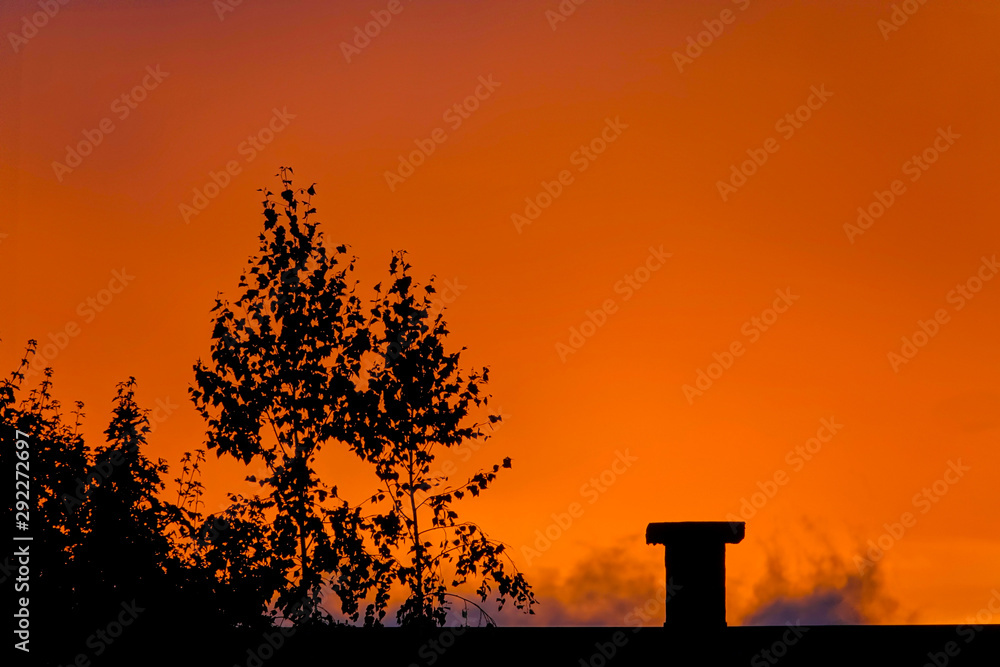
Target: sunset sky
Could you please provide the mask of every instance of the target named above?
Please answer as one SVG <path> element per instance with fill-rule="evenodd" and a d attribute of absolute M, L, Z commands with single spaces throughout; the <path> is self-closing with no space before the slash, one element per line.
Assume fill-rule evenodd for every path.
<path fill-rule="evenodd" d="M 543 601 L 535 623 L 629 624 L 625 613 L 657 595 L 664 578 L 662 548 L 642 543 L 648 522 L 746 518 L 747 539 L 728 550 L 729 623 L 738 625 L 779 597 L 839 595 L 869 623 L 963 623 L 1000 589 L 998 325 L 1000 321 L 1000 206 L 995 195 L 1000 149 L 1000 3 L 984 0 L 937 2 L 743 0 L 521 1 L 227 1 L 9 0 L 0 7 L 0 259 L 0 369 L 14 370 L 28 339 L 37 338 L 62 402 L 86 402 L 86 435 L 94 445 L 108 424 L 115 383 L 135 375 L 141 404 L 159 410 L 149 452 L 171 463 L 205 442 L 205 426 L 187 397 L 195 361 L 208 355 L 214 296 L 232 294 L 262 225 L 259 187 L 276 188 L 278 166 L 291 166 L 301 188 L 316 182 L 318 217 L 330 242 L 351 245 L 365 289 L 384 278 L 392 250 L 406 250 L 418 278 L 437 276 L 455 348 L 463 346 L 466 366 L 491 366 L 491 391 L 504 424 L 481 449 L 446 455 L 463 475 L 511 456 L 515 465 L 464 511 L 510 545 Z M 205 480 L 211 512 L 254 471 L 210 454 Z M 363 496 L 362 470 L 338 451 L 323 462 L 330 483 Z M 551 527 L 573 502 L 584 508 L 566 529 Z M 881 535 L 884 549 L 874 568 L 858 565 Z"/>

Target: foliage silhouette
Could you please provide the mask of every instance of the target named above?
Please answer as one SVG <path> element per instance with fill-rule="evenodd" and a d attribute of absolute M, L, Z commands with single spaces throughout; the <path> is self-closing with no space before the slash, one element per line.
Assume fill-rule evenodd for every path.
<path fill-rule="evenodd" d="M 101 619 L 114 618 L 120 604 L 135 600 L 145 611 L 145 627 L 167 632 L 191 621 L 210 633 L 267 631 L 279 615 L 297 626 L 329 624 L 334 618 L 320 603 L 328 590 L 336 595 L 345 619 L 369 626 L 382 626 L 394 593 L 404 594 L 395 621 L 422 629 L 444 624 L 454 600 L 477 607 L 492 625 L 487 609 L 460 592 L 474 581 L 480 603 L 493 595 L 500 609 L 509 601 L 530 614 L 535 597 L 500 542 L 490 539 L 477 524 L 460 520 L 454 503 L 488 488 L 509 458 L 455 485 L 428 472 L 438 451 L 489 436 L 485 429 L 501 420 L 487 411 L 488 368 L 470 374 L 460 369 L 460 352 L 446 352 L 447 327 L 431 301 L 434 285 L 416 286 L 402 252 L 392 255 L 386 291 L 374 285 L 375 299 L 365 303 L 357 294 L 353 259 L 343 245 L 328 250 L 310 204 L 315 189 L 293 190 L 290 170 L 282 169 L 280 196 L 264 190 L 260 251 L 241 276 L 239 298 L 233 303 L 216 298 L 210 362 L 197 361 L 191 399 L 207 424 L 207 447 L 222 456 L 262 467 L 267 473 L 246 477 L 261 490 L 251 496 L 229 493 L 229 506 L 221 512 L 203 512 L 201 470 L 206 450 L 187 452 L 181 460 L 172 503 L 166 492 L 167 463 L 148 456 L 149 412 L 138 404 L 134 377 L 118 384 L 103 443 L 91 448 L 82 437 L 83 403 L 76 403 L 68 421 L 52 394 L 52 369 L 46 367 L 37 388 L 23 388 L 38 343 L 30 341 L 18 368 L 0 382 L 0 462 L 10 471 L 16 458 L 15 429 L 27 434 L 31 447 L 32 605 L 33 623 L 61 628 L 65 641 L 43 647 L 54 652 L 80 646 Z M 353 506 L 315 472 L 316 457 L 328 445 L 356 455 L 373 475 L 370 497 Z M 5 506 L 11 526 L 19 509 L 12 495 Z"/>
<path fill-rule="evenodd" d="M 140 622 L 161 632 L 186 624 L 193 601 L 197 600 L 198 625 L 207 631 L 240 627 L 263 627 L 266 598 L 255 607 L 242 604 L 254 591 L 243 579 L 236 585 L 218 577 L 209 560 L 189 558 L 193 543 L 181 528 L 189 518 L 179 506 L 161 499 L 166 463 L 161 459 L 154 463 L 145 456 L 148 412 L 136 404 L 134 378 L 119 384 L 104 445 L 91 449 L 80 434 L 83 403 L 76 403 L 72 423 L 65 422 L 59 402 L 52 397 L 52 368 L 45 368 L 38 386 L 26 391 L 22 385 L 37 344 L 31 340 L 18 368 L 0 382 L 0 416 L 4 424 L 0 457 L 4 470 L 12 470 L 16 439 L 28 444 L 29 486 L 28 509 L 31 541 L 31 625 L 44 630 L 59 629 L 59 642 L 34 640 L 31 651 L 43 662 L 71 660 L 95 631 L 95 625 L 117 617 L 123 604 L 134 602 L 142 610 Z M 6 507 L 13 525 L 15 506 L 13 493 Z M 16 438 L 15 429 L 27 437 Z"/>
<path fill-rule="evenodd" d="M 76 402 L 72 423 L 65 423 L 60 403 L 52 395 L 52 369 L 46 369 L 38 385 L 23 396 L 25 373 L 37 348 L 36 341 L 30 340 L 18 367 L 0 385 L 0 413 L 4 426 L 2 430 L 3 445 L 0 449 L 1 468 L 14 477 L 17 431 L 27 434 L 28 496 L 27 506 L 32 544 L 31 567 L 34 589 L 32 613 L 37 624 L 63 622 L 68 633 L 77 632 L 79 620 L 85 615 L 86 600 L 75 585 L 89 574 L 79 563 L 79 553 L 85 527 L 80 514 L 67 512 L 62 499 L 65 494 L 74 494 L 81 479 L 87 476 L 90 453 L 79 432 L 83 405 Z M 8 526 L 14 526 L 15 511 L 21 511 L 12 492 L 8 497 Z"/>
<path fill-rule="evenodd" d="M 282 611 L 305 596 L 312 600 L 312 611 L 302 621 L 332 620 L 319 606 L 325 583 L 340 598 L 341 612 L 356 622 L 365 600 L 364 625 L 382 625 L 394 585 L 407 592 L 396 621 L 406 625 L 444 624 L 454 589 L 475 578 L 482 602 L 495 590 L 499 607 L 509 600 L 528 612 L 534 601 L 530 587 L 507 556 L 503 544 L 489 539 L 474 523 L 460 522 L 451 505 L 466 493 L 476 495 L 493 481 L 499 464 L 452 489 L 428 474 L 435 447 L 450 447 L 485 435 L 478 424 L 469 422 L 471 409 L 486 405 L 487 370 L 466 376 L 458 369 L 459 353 L 446 354 L 443 341 L 448 332 L 440 313 L 429 323 L 431 283 L 418 298 L 402 253 L 394 255 L 389 269 L 392 285 L 365 309 L 352 279 L 355 261 L 342 244 L 329 252 L 316 222 L 312 222 L 314 188 L 294 190 L 291 170 L 282 168 L 280 200 L 265 190 L 260 251 L 240 278 L 241 296 L 233 303 L 216 299 L 210 363 L 197 362 L 191 397 L 208 424 L 208 447 L 245 463 L 263 463 L 269 475 L 246 477 L 261 486 L 262 496 L 234 499 L 232 511 L 252 518 L 229 532 L 232 546 L 249 541 L 245 531 L 255 531 L 255 540 L 267 545 L 266 568 L 284 579 L 275 589 L 277 610 Z M 337 442 L 370 464 L 376 477 L 376 491 L 364 502 L 354 507 L 316 475 L 313 464 L 322 447 Z M 425 543 L 430 531 L 437 531 L 438 545 Z M 452 564 L 455 570 L 446 580 L 442 566 Z M 417 495 L 436 490 L 417 504 Z"/>
<path fill-rule="evenodd" d="M 95 449 L 93 467 L 102 478 L 95 484 L 89 483 L 86 499 L 77 510 L 86 526 L 80 554 L 90 575 L 83 584 L 88 590 L 89 596 L 115 607 L 123 600 L 160 598 L 167 589 L 164 571 L 172 555 L 172 547 L 166 533 L 174 509 L 157 496 L 165 488 L 161 476 L 168 471 L 164 459 L 152 463 L 143 453 L 149 428 L 148 417 L 135 401 L 135 379 L 118 384 L 112 419 L 105 433 L 108 441 Z"/>
<path fill-rule="evenodd" d="M 380 504 L 387 500 L 389 509 L 371 518 L 370 528 L 381 558 L 391 563 L 391 576 L 409 592 L 396 617 L 400 625 L 445 625 L 452 597 L 469 600 L 449 590 L 464 585 L 470 577 L 479 578 L 478 595 L 484 603 L 495 585 L 499 608 L 510 598 L 518 608 L 530 611 L 535 601 L 530 588 L 505 552 L 504 544 L 491 540 L 476 523 L 460 521 L 452 505 L 466 494 L 478 496 L 494 479 L 501 466 L 495 465 L 454 486 L 430 473 L 437 449 L 460 446 L 466 441 L 489 437 L 473 419 L 472 410 L 488 405 L 484 389 L 488 381 L 488 368 L 466 374 L 459 368 L 460 352 L 449 353 L 445 351 L 446 325 L 440 312 L 435 312 L 430 295 L 435 293 L 433 282 L 421 288 L 414 283 L 402 251 L 391 258 L 389 289 L 372 302 L 369 321 L 374 358 L 367 378 L 359 453 L 373 464 L 381 489 L 370 501 Z M 489 414 L 488 424 L 497 423 L 501 417 Z M 501 465 L 508 469 L 512 462 L 506 457 Z M 445 564 L 453 566 L 449 576 L 444 573 Z M 483 614 L 492 622 L 486 611 L 473 602 Z"/>
<path fill-rule="evenodd" d="M 190 589 L 187 598 L 207 601 L 210 606 L 202 609 L 202 623 L 206 612 L 212 615 L 212 620 L 218 627 L 245 628 L 261 631 L 271 624 L 268 615 L 268 602 L 285 579 L 269 565 L 271 547 L 261 506 L 239 495 L 229 494 L 231 504 L 224 512 L 205 516 L 199 510 L 203 488 L 200 479 L 200 464 L 204 462 L 205 450 L 198 450 L 194 456 L 188 451 L 181 460 L 181 474 L 174 480 L 178 486 L 175 521 L 171 533 L 174 555 L 188 573 L 184 580 Z"/>
<path fill-rule="evenodd" d="M 360 354 L 366 344 L 360 302 L 348 282 L 353 263 L 343 245 L 328 253 L 316 224 L 310 220 L 312 187 L 301 202 L 291 187 L 290 170 L 281 169 L 283 210 L 279 213 L 271 191 L 264 192 L 264 232 L 259 235 L 261 256 L 251 258 L 249 271 L 242 274 L 239 285 L 243 292 L 234 304 L 216 300 L 211 364 L 197 363 L 191 397 L 209 425 L 208 447 L 249 464 L 255 461 L 267 467 L 266 478 L 247 477 L 261 487 L 264 496 L 239 501 L 233 511 L 249 522 L 239 526 L 261 532 L 269 547 L 268 565 L 285 579 L 277 588 L 277 609 L 283 610 L 307 596 L 314 603 L 302 622 L 326 617 L 319 605 L 324 576 L 333 575 L 343 614 L 357 620 L 359 601 L 371 586 L 372 559 L 363 548 L 360 509 L 351 507 L 314 473 L 313 459 L 330 440 L 353 441 L 352 403 L 357 394 L 353 380 L 360 370 Z M 264 524 L 252 523 L 266 515 L 271 518 Z"/>

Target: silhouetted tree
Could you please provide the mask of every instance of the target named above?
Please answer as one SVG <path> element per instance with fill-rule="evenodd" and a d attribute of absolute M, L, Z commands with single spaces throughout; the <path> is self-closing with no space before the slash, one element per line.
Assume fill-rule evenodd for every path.
<path fill-rule="evenodd" d="M 67 501 L 66 505 L 81 517 L 85 528 L 78 556 L 87 572 L 86 578 L 76 583 L 89 601 L 88 607 L 98 617 L 113 616 L 121 603 L 136 600 L 139 606 L 149 609 L 146 616 L 169 617 L 186 578 L 168 535 L 169 525 L 177 519 L 177 508 L 159 497 L 165 488 L 162 476 L 169 472 L 164 459 L 151 460 L 143 453 L 148 447 L 146 437 L 150 430 L 147 410 L 140 408 L 135 399 L 135 378 L 118 384 L 110 423 L 105 431 L 106 443 L 95 447 L 91 475 L 86 481 L 85 498 L 78 504 Z"/>
<path fill-rule="evenodd" d="M 283 611 L 307 597 L 314 602 L 304 620 L 323 618 L 318 604 L 325 575 L 331 575 L 345 615 L 358 619 L 358 601 L 370 587 L 372 561 L 363 548 L 360 511 L 337 497 L 337 489 L 319 479 L 312 467 L 315 455 L 331 440 L 354 441 L 353 404 L 357 394 L 355 383 L 366 342 L 361 304 L 348 280 L 354 264 L 343 245 L 328 253 L 316 223 L 310 221 L 313 190 L 294 192 L 289 170 L 280 170 L 282 186 L 280 214 L 270 191 L 264 192 L 264 232 L 259 235 L 261 256 L 252 258 L 239 283 L 242 293 L 234 304 L 216 300 L 211 364 L 196 363 L 192 400 L 209 425 L 208 447 L 249 464 L 255 461 L 264 465 L 269 473 L 264 478 L 246 477 L 260 486 L 264 496 L 245 500 L 233 512 L 251 522 L 242 526 L 257 532 L 269 546 L 268 564 L 286 579 L 278 590 L 277 607 Z M 263 525 L 254 522 L 263 515 L 268 519 Z"/>
<path fill-rule="evenodd" d="M 238 284 L 242 292 L 234 303 L 216 299 L 210 363 L 196 363 L 192 400 L 208 424 L 208 447 L 245 463 L 263 463 L 268 473 L 246 477 L 263 491 L 252 498 L 234 497 L 224 519 L 231 527 L 197 556 L 227 582 L 248 581 L 258 602 L 273 585 L 277 610 L 285 612 L 305 598 L 313 601 L 302 621 L 331 620 L 318 605 L 325 583 L 340 597 L 341 611 L 352 620 L 359 619 L 361 600 L 374 596 L 363 612 L 365 625 L 381 625 L 393 586 L 401 585 L 408 593 L 396 619 L 407 625 L 443 625 L 455 590 L 474 579 L 482 602 L 495 592 L 499 607 L 510 601 L 529 612 L 534 599 L 530 588 L 507 555 L 504 545 L 487 537 L 477 524 L 460 521 L 451 505 L 466 494 L 477 495 L 493 481 L 501 466 L 496 465 L 453 487 L 428 473 L 436 448 L 457 446 L 467 440 L 486 437 L 479 424 L 472 423 L 471 410 L 486 407 L 487 370 L 466 375 L 458 368 L 459 354 L 444 352 L 445 324 L 439 313 L 429 323 L 431 284 L 418 299 L 402 254 L 395 255 L 390 266 L 391 287 L 365 310 L 350 279 L 355 265 L 342 244 L 330 252 L 312 216 L 314 188 L 293 190 L 290 170 L 282 169 L 280 200 L 265 190 L 259 256 L 252 257 Z M 335 443 L 346 445 L 374 467 L 378 490 L 363 505 L 353 507 L 315 473 L 313 460 L 323 447 Z M 187 519 L 193 527 L 201 517 L 188 509 Z M 375 511 L 363 516 L 362 507 L 370 503 Z"/>
<path fill-rule="evenodd" d="M 94 629 L 95 619 L 115 617 L 121 604 L 137 600 L 156 600 L 161 611 L 167 613 L 165 594 L 180 582 L 181 573 L 170 567 L 172 548 L 162 531 L 171 517 L 171 507 L 160 502 L 156 495 L 162 488 L 158 475 L 166 470 L 164 462 L 150 463 L 141 453 L 149 423 L 134 401 L 134 379 L 119 385 L 113 419 L 106 433 L 109 442 L 93 451 L 85 445 L 80 429 L 83 405 L 77 402 L 73 425 L 63 424 L 59 402 L 52 397 L 52 369 L 45 368 L 41 382 L 18 404 L 17 397 L 36 344 L 31 340 L 24 358 L 0 392 L 0 406 L 4 422 L 22 432 L 30 466 L 30 495 L 27 505 L 32 542 L 30 598 L 34 628 L 58 629 L 62 642 L 47 641 L 36 633 L 34 652 L 52 659 L 69 657 L 58 652 L 76 650 Z M 2 455 L 6 461 L 15 450 L 5 427 Z"/>
<path fill-rule="evenodd" d="M 181 474 L 175 481 L 178 485 L 177 504 L 178 517 L 170 533 L 175 556 L 187 570 L 183 579 L 185 598 L 199 600 L 199 621 L 227 628 L 247 628 L 261 630 L 270 624 L 268 604 L 275 591 L 282 587 L 285 577 L 269 564 L 272 547 L 262 502 L 229 493 L 230 505 L 224 512 L 205 516 L 199 510 L 203 488 L 200 479 L 200 465 L 204 460 L 204 450 L 198 450 L 193 458 L 189 451 L 181 460 Z"/>
<path fill-rule="evenodd" d="M 31 614 L 36 631 L 32 652 L 54 661 L 73 657 L 59 652 L 79 650 L 101 620 L 117 616 L 120 604 L 136 599 L 148 627 L 160 633 L 195 626 L 205 630 L 246 627 L 260 630 L 271 621 L 263 614 L 277 584 L 266 579 L 272 573 L 259 556 L 270 547 L 263 538 L 264 518 L 251 509 L 240 516 L 240 497 L 227 512 L 232 526 L 219 516 L 204 517 L 197 511 L 201 489 L 197 466 L 204 456 L 183 458 L 177 504 L 162 499 L 166 463 L 161 459 L 154 463 L 145 456 L 149 412 L 136 404 L 134 378 L 119 384 L 105 444 L 91 450 L 81 436 L 82 403 L 77 403 L 72 424 L 64 423 L 59 402 L 52 397 L 52 368 L 45 368 L 38 386 L 27 391 L 22 386 L 37 344 L 30 340 L 24 357 L 9 379 L 0 379 L 0 462 L 12 474 L 18 450 L 27 449 L 28 480 L 27 501 L 9 495 L 6 508 L 12 526 L 15 511 L 27 511 L 32 535 Z M 60 642 L 46 641 L 44 631 L 58 629 Z"/>
<path fill-rule="evenodd" d="M 489 538 L 478 524 L 460 520 L 452 505 L 466 494 L 477 496 L 494 480 L 498 470 L 512 466 L 509 457 L 457 485 L 429 473 L 437 450 L 488 437 L 472 413 L 489 404 L 484 389 L 488 381 L 488 368 L 467 374 L 460 369 L 460 352 L 447 353 L 444 344 L 448 333 L 442 314 L 432 305 L 433 281 L 421 289 L 412 280 L 403 252 L 393 255 L 389 269 L 391 284 L 372 304 L 369 322 L 375 359 L 368 373 L 362 437 L 357 451 L 373 465 L 383 490 L 370 499 L 376 504 L 388 500 L 389 510 L 371 518 L 370 528 L 381 557 L 392 563 L 391 576 L 407 589 L 407 597 L 396 615 L 402 625 L 444 625 L 450 606 L 450 597 L 471 601 L 452 591 L 471 578 L 478 581 L 477 593 L 484 603 L 494 589 L 501 609 L 507 600 L 530 613 L 535 601 L 530 587 L 507 554 L 505 545 Z M 497 423 L 501 417 L 489 414 L 488 423 Z"/>
<path fill-rule="evenodd" d="M 81 517 L 67 511 L 61 499 L 64 495 L 73 493 L 88 469 L 88 450 L 79 431 L 83 405 L 77 402 L 71 424 L 64 421 L 60 403 L 52 395 L 52 369 L 46 368 L 38 385 L 21 398 L 25 374 L 36 352 L 37 342 L 31 339 L 17 369 L 0 382 L 0 416 L 3 422 L 0 467 L 16 482 L 10 486 L 24 495 L 9 494 L 6 506 L 9 513 L 8 526 L 14 526 L 16 511 L 27 513 L 29 530 L 16 533 L 32 537 L 31 576 L 32 620 L 41 628 L 47 623 L 60 624 L 69 635 L 79 631 L 87 601 L 74 585 L 84 573 L 78 561 L 78 552 L 83 530 Z M 23 450 L 27 453 L 19 468 L 21 476 L 15 478 L 15 463 L 21 460 L 16 452 Z M 38 650 L 43 652 L 46 647 L 35 643 Z M 17 430 L 26 437 L 18 437 Z"/>

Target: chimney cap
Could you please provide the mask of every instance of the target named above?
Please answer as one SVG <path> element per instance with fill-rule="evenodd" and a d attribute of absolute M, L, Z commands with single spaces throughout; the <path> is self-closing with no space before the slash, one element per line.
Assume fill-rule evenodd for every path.
<path fill-rule="evenodd" d="M 745 522 L 728 522 L 724 521 L 706 522 L 665 522 L 648 524 L 646 532 L 646 543 L 667 545 L 697 542 L 709 542 L 735 544 L 741 542 L 745 536 Z"/>

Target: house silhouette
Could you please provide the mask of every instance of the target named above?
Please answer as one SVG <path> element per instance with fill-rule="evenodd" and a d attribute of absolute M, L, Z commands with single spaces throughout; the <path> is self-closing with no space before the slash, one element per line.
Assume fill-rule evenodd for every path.
<path fill-rule="evenodd" d="M 678 585 L 668 589 L 664 627 L 536 627 L 502 628 L 444 627 L 429 632 L 397 628 L 368 629 L 348 626 L 301 628 L 289 637 L 280 632 L 210 634 L 191 624 L 182 633 L 153 628 L 150 636 L 128 638 L 147 663 L 250 667 L 318 665 L 371 667 L 520 666 L 559 667 L 712 666 L 789 667 L 827 665 L 858 667 L 967 667 L 1000 665 L 1000 625 L 801 626 L 794 623 L 779 626 L 727 627 L 725 619 L 725 546 L 743 540 L 746 526 L 740 522 L 649 523 L 646 533 L 647 544 L 664 545 L 668 580 Z"/>

